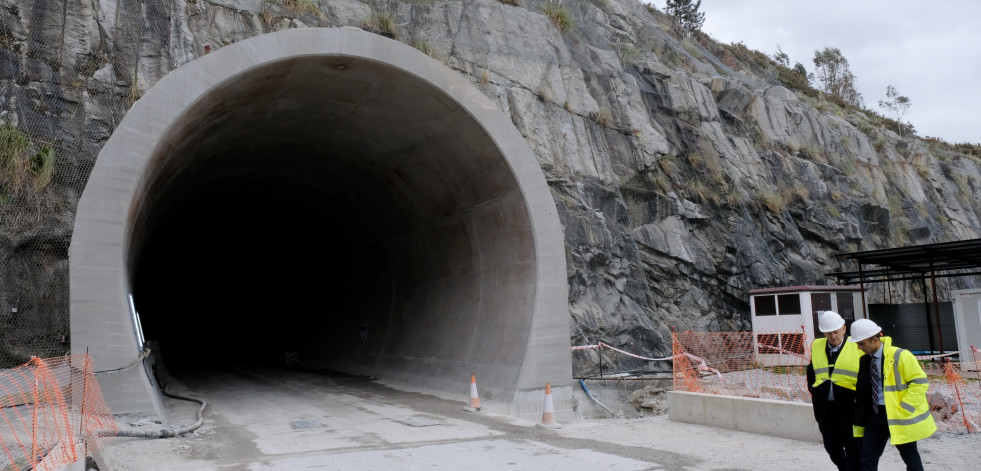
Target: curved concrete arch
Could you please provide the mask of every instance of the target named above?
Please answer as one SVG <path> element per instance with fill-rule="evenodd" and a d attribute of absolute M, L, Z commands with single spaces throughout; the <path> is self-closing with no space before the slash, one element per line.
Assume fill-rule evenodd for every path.
<path fill-rule="evenodd" d="M 282 362 L 285 354 L 303 366 L 332 369 L 445 392 L 465 394 L 469 372 L 477 373 L 482 398 L 510 402 L 522 391 L 541 389 L 546 381 L 561 385 L 571 384 L 570 338 L 563 237 L 555 206 L 538 163 L 521 135 L 493 103 L 455 72 L 407 45 L 359 30 L 314 28 L 282 31 L 235 43 L 185 65 L 160 80 L 130 109 L 101 152 L 78 206 L 70 256 L 72 350 L 92 355 L 97 369 L 115 368 L 136 359 L 140 346 L 129 300 L 132 293 L 147 339 L 159 341 L 165 360 Z M 138 368 L 99 379 L 113 412 L 161 413 L 152 377 Z"/>

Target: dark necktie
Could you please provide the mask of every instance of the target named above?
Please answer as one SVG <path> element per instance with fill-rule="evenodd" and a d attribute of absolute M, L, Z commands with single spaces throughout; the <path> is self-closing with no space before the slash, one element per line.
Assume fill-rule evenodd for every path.
<path fill-rule="evenodd" d="M 872 392 L 872 406 L 874 414 L 878 414 L 879 410 L 879 388 L 881 375 L 878 358 L 873 355 L 870 359 L 870 373 Z"/>

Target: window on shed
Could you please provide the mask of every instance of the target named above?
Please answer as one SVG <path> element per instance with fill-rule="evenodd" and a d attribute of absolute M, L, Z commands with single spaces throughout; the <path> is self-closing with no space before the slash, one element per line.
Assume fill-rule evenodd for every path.
<path fill-rule="evenodd" d="M 771 295 L 766 296 L 755 296 L 754 299 L 755 315 L 760 316 L 776 315 L 776 301 L 775 296 Z"/>
<path fill-rule="evenodd" d="M 799 294 L 786 294 L 778 296 L 779 312 L 780 315 L 784 315 L 801 314 L 800 303 L 800 298 Z"/>

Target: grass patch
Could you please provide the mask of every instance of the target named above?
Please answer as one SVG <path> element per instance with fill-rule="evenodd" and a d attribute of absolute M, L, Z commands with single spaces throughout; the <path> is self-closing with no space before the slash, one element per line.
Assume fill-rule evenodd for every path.
<path fill-rule="evenodd" d="M 704 59 L 704 55 L 690 38 L 684 38 L 682 41 L 682 45 L 688 54 L 697 59 Z"/>
<path fill-rule="evenodd" d="M 361 28 L 374 33 L 394 39 L 397 39 L 398 35 L 398 29 L 394 20 L 390 15 L 372 12 L 370 15 L 361 22 Z"/>
<path fill-rule="evenodd" d="M 555 25 L 560 32 L 564 32 L 568 30 L 572 27 L 572 20 L 570 12 L 563 6 L 551 3 L 547 3 L 543 6 L 542 11 Z"/>
<path fill-rule="evenodd" d="M 307 14 L 315 16 L 323 20 L 324 15 L 318 4 L 311 0 L 282 0 L 282 5 L 292 12 L 301 16 Z"/>
<path fill-rule="evenodd" d="M 614 46 L 622 61 L 626 64 L 635 64 L 643 56 L 640 50 L 632 44 L 622 41 L 618 41 Z"/>
<path fill-rule="evenodd" d="M 783 200 L 781 196 L 774 192 L 767 191 L 759 194 L 758 201 L 760 207 L 773 213 L 778 213 L 782 210 L 783 206 L 782 207 Z"/>
<path fill-rule="evenodd" d="M 138 77 L 137 75 L 134 75 L 131 84 L 129 88 L 128 98 L 128 102 L 130 107 L 141 97 L 141 93 L 139 88 Z"/>
<path fill-rule="evenodd" d="M 435 58 L 435 51 L 432 45 L 427 41 L 422 39 L 418 39 L 413 42 L 413 47 L 422 52 L 428 56 Z"/>
<path fill-rule="evenodd" d="M 835 206 L 830 204 L 826 205 L 826 209 L 830 217 L 837 219 L 840 218 L 841 214 L 840 210 Z"/>
<path fill-rule="evenodd" d="M 921 217 L 925 219 L 929 217 L 930 216 L 929 211 L 925 203 L 925 202 L 920 201 L 922 202 L 917 202 L 915 207 L 918 213 Z"/>
<path fill-rule="evenodd" d="M 51 182 L 54 171 L 55 153 L 52 145 L 33 143 L 26 134 L 12 125 L 3 122 L 0 126 L 0 184 L 5 201 L 9 202 L 12 197 L 29 190 L 36 192 L 44 188 Z"/>
<path fill-rule="evenodd" d="M 275 19 L 273 14 L 267 9 L 264 6 L 259 16 L 260 20 L 261 18 L 262 23 L 269 27 L 273 25 Z"/>
<path fill-rule="evenodd" d="M 608 128 L 612 126 L 613 122 L 613 118 L 612 113 L 609 109 L 604 108 L 596 112 L 592 112 L 592 117 L 597 124 L 604 127 Z"/>
<path fill-rule="evenodd" d="M 791 188 L 784 188 L 780 190 L 780 198 L 782 201 L 782 206 L 784 207 L 796 204 L 805 204 L 809 201 L 810 194 L 809 190 L 803 184 L 796 184 Z"/>

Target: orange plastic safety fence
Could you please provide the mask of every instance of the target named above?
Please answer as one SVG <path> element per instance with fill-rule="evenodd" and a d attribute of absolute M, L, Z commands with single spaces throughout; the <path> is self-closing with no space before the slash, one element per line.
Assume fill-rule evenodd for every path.
<path fill-rule="evenodd" d="M 797 401 L 810 401 L 806 385 L 805 371 L 809 361 L 807 340 L 802 332 L 784 332 L 762 333 L 742 332 L 692 332 L 673 333 L 674 371 L 674 387 L 676 391 L 699 392 L 714 394 Z"/>
<path fill-rule="evenodd" d="M 26 364 L 0 372 L 0 469 L 60 470 L 69 464 L 79 461 L 93 449 L 100 446 L 100 441 L 117 433 L 117 426 L 93 374 L 92 361 L 88 355 L 71 356 L 43 359 L 34 357 Z"/>
<path fill-rule="evenodd" d="M 977 360 L 971 361 L 976 352 L 970 352 L 961 357 L 961 362 L 953 362 L 945 358 L 938 361 L 920 361 L 921 365 L 931 381 L 927 395 L 935 421 L 939 431 L 958 433 L 981 433 L 981 375 L 976 368 Z"/>
<path fill-rule="evenodd" d="M 674 333 L 672 345 L 673 355 L 673 387 L 674 391 L 704 392 L 699 384 L 698 377 L 698 364 L 693 365 L 690 358 L 684 350 L 681 343 L 677 341 L 677 333 Z"/>
<path fill-rule="evenodd" d="M 811 401 L 806 382 L 806 368 L 810 360 L 810 340 L 801 332 L 754 333 L 750 332 L 685 332 L 673 334 L 674 391 L 678 391 L 807 402 Z M 981 376 L 978 349 L 972 347 L 960 353 L 961 362 L 949 361 L 950 353 L 919 361 L 930 380 L 928 399 L 939 431 L 955 433 L 981 433 Z"/>

